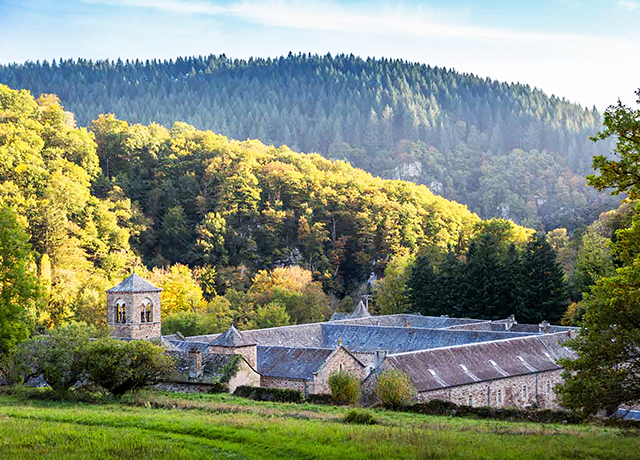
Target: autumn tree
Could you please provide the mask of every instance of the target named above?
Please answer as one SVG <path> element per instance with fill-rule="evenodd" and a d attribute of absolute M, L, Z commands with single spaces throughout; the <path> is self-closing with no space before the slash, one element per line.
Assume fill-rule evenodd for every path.
<path fill-rule="evenodd" d="M 9 208 L 0 208 L 0 355 L 7 352 L 28 336 L 34 321 L 40 294 L 37 278 L 31 268 L 33 261 L 31 250 L 26 233 Z"/>

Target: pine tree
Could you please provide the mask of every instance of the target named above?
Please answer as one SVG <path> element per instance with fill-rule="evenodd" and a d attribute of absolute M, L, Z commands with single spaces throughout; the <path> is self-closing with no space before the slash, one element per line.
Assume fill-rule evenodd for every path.
<path fill-rule="evenodd" d="M 568 294 L 564 271 L 557 261 L 555 252 L 546 240 L 543 235 L 537 234 L 530 240 L 525 251 L 523 259 L 523 278 L 526 282 L 523 295 L 524 301 L 517 315 L 519 321 L 527 323 L 538 323 L 544 320 L 554 323 L 559 322 L 568 304 Z"/>

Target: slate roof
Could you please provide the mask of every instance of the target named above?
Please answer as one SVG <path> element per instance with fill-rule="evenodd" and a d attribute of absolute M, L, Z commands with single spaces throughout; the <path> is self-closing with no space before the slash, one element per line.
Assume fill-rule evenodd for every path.
<path fill-rule="evenodd" d="M 559 358 L 570 358 L 575 356 L 570 350 L 562 346 L 562 342 L 568 338 L 566 333 L 556 333 L 457 346 L 452 347 L 387 355 L 383 366 L 403 371 L 411 375 L 414 384 L 418 391 L 426 391 L 531 373 L 561 369 L 555 362 Z"/>
<path fill-rule="evenodd" d="M 451 330 L 472 330 L 495 331 L 505 331 L 505 322 L 495 322 L 485 321 L 483 322 L 455 325 L 447 328 Z M 509 330 L 509 332 L 518 332 L 536 334 L 541 333 L 540 326 L 533 324 L 521 324 L 515 323 Z M 564 326 L 549 325 L 548 328 L 547 333 L 565 332 L 573 330 L 579 330 L 579 328 Z"/>
<path fill-rule="evenodd" d="M 321 367 L 334 350 L 322 348 L 301 348 L 272 346 L 268 347 L 262 346 L 257 346 L 257 370 L 259 374 L 268 377 L 272 377 L 309 380 L 313 378 L 313 374 Z"/>
<path fill-rule="evenodd" d="M 232 324 L 229 329 L 220 335 L 210 343 L 211 346 L 234 347 L 239 347 L 251 345 L 255 345 L 255 342 L 248 341 Z"/>
<path fill-rule="evenodd" d="M 300 347 L 323 348 L 322 329 L 322 323 L 307 324 L 277 327 L 265 329 L 259 329 L 243 331 L 242 334 L 245 339 L 262 346 L 281 346 Z"/>
<path fill-rule="evenodd" d="M 439 317 L 435 317 L 406 314 L 402 314 L 379 316 L 372 316 L 361 318 L 352 318 L 337 316 L 343 313 L 334 313 L 335 318 L 331 321 L 339 321 L 344 324 L 353 324 L 379 326 L 389 326 L 402 327 L 406 324 L 410 324 L 410 327 L 436 329 L 440 329 L 458 325 L 463 325 L 490 322 L 485 320 L 459 318 Z"/>
<path fill-rule="evenodd" d="M 204 342 L 195 342 L 176 340 L 168 340 L 168 341 L 174 349 L 178 350 L 182 352 L 188 352 L 193 349 L 196 349 L 204 353 L 209 353 L 209 344 Z"/>
<path fill-rule="evenodd" d="M 123 280 L 122 282 L 106 291 L 108 293 L 129 293 L 138 292 L 159 292 L 163 290 L 155 286 L 150 283 L 139 276 L 134 272 L 133 274 Z"/>
<path fill-rule="evenodd" d="M 366 326 L 360 325 L 329 323 L 322 323 L 323 348 L 335 348 L 341 340 L 343 345 L 351 351 L 356 352 L 370 352 L 378 350 L 386 350 L 390 353 L 394 353 L 447 347 L 464 344 L 527 336 L 532 334 L 501 332 L 477 331 L 459 331 L 439 329 L 430 329 L 407 327 Z"/>

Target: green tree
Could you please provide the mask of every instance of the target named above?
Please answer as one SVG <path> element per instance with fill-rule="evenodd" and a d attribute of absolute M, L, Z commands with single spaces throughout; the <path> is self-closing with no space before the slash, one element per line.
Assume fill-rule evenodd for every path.
<path fill-rule="evenodd" d="M 0 208 L 0 355 L 6 353 L 20 342 L 27 338 L 32 327 L 39 301 L 40 295 L 37 279 L 31 268 L 33 261 L 31 250 L 28 242 L 29 238 L 22 227 L 17 221 L 13 212 L 7 208 Z"/>
<path fill-rule="evenodd" d="M 612 412 L 619 404 L 636 402 L 640 397 L 640 356 L 638 345 L 640 341 L 640 259 L 636 259 L 631 265 L 618 269 L 615 275 L 598 281 L 585 301 L 586 312 L 580 334 L 567 343 L 577 354 L 577 358 L 573 360 L 566 359 L 560 362 L 566 370 L 563 374 L 564 384 L 558 388 L 563 406 L 580 412 L 584 415 L 594 414 L 602 409 Z"/>
<path fill-rule="evenodd" d="M 91 381 L 101 386 L 114 395 L 119 397 L 129 391 L 135 391 L 147 386 L 160 382 L 170 377 L 175 367 L 173 359 L 164 352 L 164 348 L 147 341 L 137 340 L 127 342 L 110 338 L 103 338 L 88 344 L 85 351 L 85 359 L 87 375 Z"/>
<path fill-rule="evenodd" d="M 85 354 L 90 338 L 97 336 L 95 328 L 89 327 L 84 323 L 71 323 L 51 329 L 44 335 L 39 335 L 32 337 L 26 341 L 24 346 L 34 350 L 30 367 L 37 373 L 41 372 L 44 379 L 58 396 L 65 397 L 68 393 L 70 388 L 83 378 L 86 368 Z"/>
<path fill-rule="evenodd" d="M 607 189 L 613 189 L 611 194 L 627 193 L 630 198 L 635 200 L 640 198 L 640 109 L 635 110 L 622 104 L 619 100 L 617 105 L 609 107 L 605 112 L 603 124 L 605 129 L 592 138 L 594 141 L 606 139 L 613 136 L 617 137 L 617 142 L 614 152 L 617 158 L 610 158 L 604 155 L 593 157 L 593 168 L 600 174 L 587 176 L 587 183 L 600 191 Z M 640 88 L 636 93 L 638 97 L 638 104 L 640 104 Z"/>
<path fill-rule="evenodd" d="M 384 272 L 384 277 L 375 283 L 375 295 L 376 305 L 379 313 L 383 315 L 405 313 L 410 307 L 406 288 L 410 273 L 411 266 L 415 261 L 415 256 L 405 250 L 396 255 L 387 265 Z"/>
<path fill-rule="evenodd" d="M 522 270 L 524 277 L 524 302 L 521 309 L 515 314 L 519 321 L 527 323 L 538 323 L 544 320 L 557 324 L 565 313 L 568 303 L 568 294 L 565 273 L 556 259 L 556 253 L 542 234 L 536 234 L 528 244 L 523 257 Z"/>

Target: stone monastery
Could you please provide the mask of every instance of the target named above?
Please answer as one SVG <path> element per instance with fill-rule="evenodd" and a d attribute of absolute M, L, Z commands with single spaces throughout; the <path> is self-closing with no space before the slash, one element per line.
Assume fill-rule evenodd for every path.
<path fill-rule="evenodd" d="M 164 386 L 189 391 L 203 391 L 216 382 L 226 382 L 232 391 L 239 385 L 300 389 L 304 394 L 329 393 L 328 376 L 339 370 L 351 371 L 363 381 L 363 398 L 370 403 L 375 402 L 375 376 L 387 369 L 401 370 L 410 376 L 416 388 L 418 401 L 438 399 L 474 406 L 507 406 L 556 408 L 554 386 L 561 381 L 562 368 L 555 362 L 560 358 L 573 357 L 572 352 L 563 346 L 563 342 L 577 332 L 575 328 L 555 326 L 543 321 L 540 325 L 518 324 L 514 317 L 496 321 L 402 314 L 373 317 L 361 301 L 352 314 L 337 313 L 327 322 L 242 331 L 233 327 L 221 334 L 187 337 L 180 335 L 161 336 L 160 290 L 134 273 L 119 284 L 107 291 L 107 322 L 113 329 L 113 336 L 125 339 L 159 339 L 176 359 L 177 367 L 174 378 Z"/>

